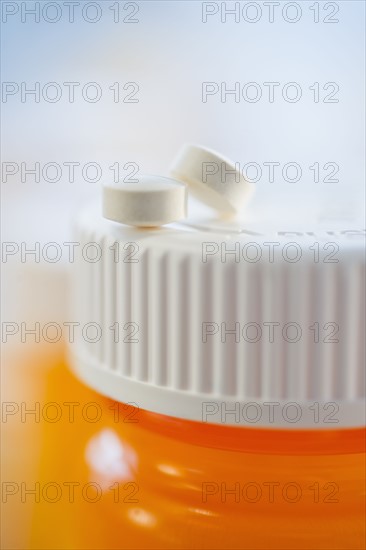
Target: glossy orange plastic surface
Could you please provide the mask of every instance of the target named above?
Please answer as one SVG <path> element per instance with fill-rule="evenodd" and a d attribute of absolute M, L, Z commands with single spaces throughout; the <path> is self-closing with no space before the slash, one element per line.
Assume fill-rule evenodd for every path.
<path fill-rule="evenodd" d="M 49 374 L 47 402 L 75 403 L 73 422 L 68 414 L 57 422 L 44 423 L 44 433 L 40 484 L 57 483 L 63 493 L 60 500 L 52 503 L 46 500 L 57 496 L 57 487 L 48 486 L 49 495 L 41 499 L 36 511 L 32 541 L 32 548 L 54 548 L 54 540 L 58 541 L 58 548 L 99 549 L 159 548 L 326 549 L 364 549 L 365 534 L 364 503 L 364 430 L 277 431 L 209 425 L 160 416 L 139 410 L 137 406 L 116 403 L 94 393 L 77 380 L 63 365 Z"/>

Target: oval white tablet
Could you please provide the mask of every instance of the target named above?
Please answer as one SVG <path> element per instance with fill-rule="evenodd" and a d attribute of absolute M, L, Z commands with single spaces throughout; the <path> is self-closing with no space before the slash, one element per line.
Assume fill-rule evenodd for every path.
<path fill-rule="evenodd" d="M 224 214 L 232 214 L 238 212 L 246 203 L 252 194 L 254 189 L 254 185 L 244 178 L 240 171 L 236 169 L 235 164 L 213 151 L 196 145 L 186 144 L 179 153 L 172 166 L 170 172 L 173 177 L 188 184 L 191 192 L 200 200 L 209 206 Z"/>
<path fill-rule="evenodd" d="M 187 202 L 187 186 L 181 182 L 168 178 L 151 175 L 141 175 L 138 182 L 126 182 L 108 183 L 103 186 L 103 216 L 111 220 L 134 226 L 149 227 L 159 226 L 186 218 Z"/>

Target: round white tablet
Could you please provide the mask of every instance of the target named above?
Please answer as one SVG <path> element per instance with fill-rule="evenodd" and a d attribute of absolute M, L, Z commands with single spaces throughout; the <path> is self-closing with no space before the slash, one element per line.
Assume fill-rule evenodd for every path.
<path fill-rule="evenodd" d="M 154 227 L 177 221 L 186 217 L 187 201 L 187 194 L 186 185 L 181 182 L 168 178 L 151 175 L 143 175 L 135 182 L 125 182 L 109 183 L 103 186 L 103 217 L 125 224 L 144 227 Z"/>
<path fill-rule="evenodd" d="M 224 214 L 232 214 L 241 210 L 251 196 L 255 186 L 245 178 L 240 171 L 238 163 L 236 167 L 232 162 L 211 150 L 196 145 L 186 144 L 179 153 L 172 166 L 170 171 L 171 175 L 179 180 L 183 181 L 189 185 L 189 190 L 200 200 L 209 206 Z"/>

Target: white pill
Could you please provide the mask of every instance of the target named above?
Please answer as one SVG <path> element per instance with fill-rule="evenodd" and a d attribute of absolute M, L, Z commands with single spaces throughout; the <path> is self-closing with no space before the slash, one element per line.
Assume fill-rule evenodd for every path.
<path fill-rule="evenodd" d="M 109 183 L 103 186 L 103 217 L 125 224 L 144 227 L 154 227 L 180 220 L 186 217 L 187 203 L 187 194 L 186 185 L 178 181 L 168 178 L 150 175 L 139 176 L 139 182 L 128 182 Z"/>
<path fill-rule="evenodd" d="M 236 169 L 235 164 L 215 152 L 196 145 L 186 144 L 179 153 L 172 166 L 170 171 L 171 175 L 179 180 L 183 181 L 189 185 L 189 189 L 196 197 L 207 205 L 215 209 L 224 214 L 232 214 L 238 212 L 246 203 L 252 194 L 255 186 L 245 178 L 240 171 Z"/>

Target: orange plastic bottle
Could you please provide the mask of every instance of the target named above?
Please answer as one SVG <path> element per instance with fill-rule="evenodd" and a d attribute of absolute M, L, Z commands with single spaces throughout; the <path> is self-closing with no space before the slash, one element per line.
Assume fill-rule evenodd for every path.
<path fill-rule="evenodd" d="M 365 530 L 364 474 L 365 470 L 365 432 L 361 429 L 311 430 L 280 430 L 210 425 L 155 414 L 104 398 L 78 382 L 63 364 L 50 371 L 44 405 L 56 401 L 74 403 L 74 421 L 70 422 L 70 406 L 63 406 L 63 418 L 56 423 L 43 422 L 44 431 L 40 483 L 40 500 L 35 508 L 31 549 L 139 549 L 143 548 L 226 549 L 359 549 L 364 548 Z"/>

